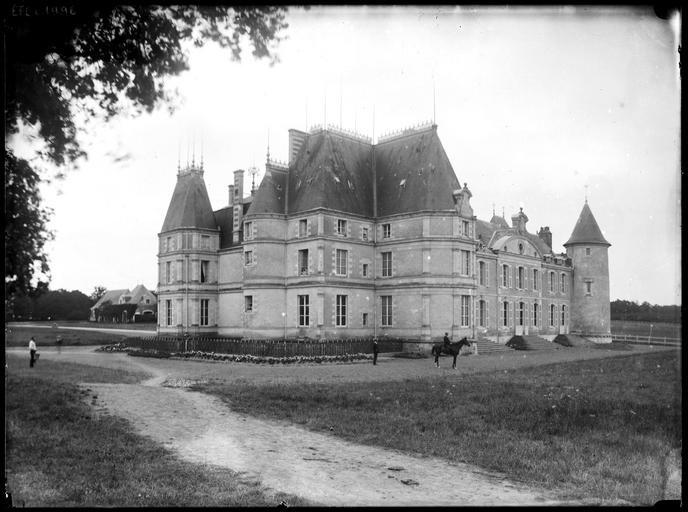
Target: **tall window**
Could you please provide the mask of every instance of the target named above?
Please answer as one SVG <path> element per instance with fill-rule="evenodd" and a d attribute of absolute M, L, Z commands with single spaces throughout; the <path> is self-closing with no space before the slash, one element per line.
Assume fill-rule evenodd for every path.
<path fill-rule="evenodd" d="M 390 238 L 391 236 L 391 224 L 387 223 L 382 225 L 383 234 L 383 238 Z"/>
<path fill-rule="evenodd" d="M 465 250 L 461 250 L 461 275 L 466 275 L 464 276 L 470 275 L 470 251 Z"/>
<path fill-rule="evenodd" d="M 585 283 L 586 293 L 587 295 L 591 295 L 592 291 L 592 281 L 586 281 Z"/>
<path fill-rule="evenodd" d="M 470 296 L 462 295 L 461 298 L 461 327 L 469 327 L 470 303 Z"/>
<path fill-rule="evenodd" d="M 244 231 L 243 235 L 245 240 L 249 240 L 253 238 L 253 223 L 250 221 L 248 221 L 244 223 Z"/>
<path fill-rule="evenodd" d="M 209 322 L 208 309 L 209 311 L 209 299 L 200 299 L 200 326 L 207 326 Z"/>
<path fill-rule="evenodd" d="M 308 234 L 308 220 L 306 219 L 302 219 L 300 220 L 299 221 L 299 237 L 306 237 Z"/>
<path fill-rule="evenodd" d="M 484 286 L 488 283 L 485 282 L 487 281 L 486 272 L 486 265 L 484 261 L 479 261 L 478 266 L 479 270 L 478 275 L 479 281 L 479 285 Z"/>
<path fill-rule="evenodd" d="M 244 297 L 244 306 L 245 306 L 244 310 L 247 314 L 253 312 L 253 296 L 249 295 L 248 295 Z"/>
<path fill-rule="evenodd" d="M 382 258 L 382 277 L 392 277 L 392 252 L 381 252 Z"/>
<path fill-rule="evenodd" d="M 381 320 L 382 326 L 392 326 L 392 320 L 393 322 L 392 313 L 392 296 L 381 296 L 381 305 L 382 309 L 381 313 Z"/>
<path fill-rule="evenodd" d="M 362 275 L 363 277 L 367 277 L 368 275 L 369 264 L 367 263 L 363 263 L 362 266 Z"/>
<path fill-rule="evenodd" d="M 560 280 L 561 282 L 560 287 L 561 293 L 566 293 L 567 291 L 567 278 L 566 274 L 561 273 Z"/>
<path fill-rule="evenodd" d="M 538 326 L 539 318 L 538 320 L 539 306 L 537 303 L 534 303 L 533 306 L 533 324 L 534 326 Z"/>
<path fill-rule="evenodd" d="M 201 260 L 200 265 L 200 281 L 201 283 L 205 283 L 209 281 L 209 261 L 205 260 Z"/>
<path fill-rule="evenodd" d="M 164 251 L 166 252 L 171 251 L 171 237 L 166 237 L 164 247 Z"/>
<path fill-rule="evenodd" d="M 522 267 L 518 267 L 517 276 L 517 286 L 520 290 L 524 288 L 524 268 Z"/>
<path fill-rule="evenodd" d="M 362 240 L 364 241 L 368 241 L 369 237 L 369 228 L 367 227 L 362 227 Z"/>
<path fill-rule="evenodd" d="M 308 249 L 303 249 L 298 251 L 298 263 L 299 275 L 308 275 L 309 271 L 309 253 Z"/>
<path fill-rule="evenodd" d="M 362 314 L 362 326 L 367 326 L 368 324 L 368 314 L 369 313 L 365 312 L 363 313 Z"/>
<path fill-rule="evenodd" d="M 590 247 L 586 247 L 585 250 L 585 254 L 586 256 L 590 256 L 591 254 L 591 249 Z"/>
<path fill-rule="evenodd" d="M 172 282 L 171 277 L 171 262 L 167 261 L 165 265 L 165 282 L 166 284 L 170 284 Z"/>
<path fill-rule="evenodd" d="M 518 325 L 523 327 L 524 323 L 525 309 L 525 305 L 523 302 L 519 302 L 518 313 Z"/>
<path fill-rule="evenodd" d="M 310 312 L 309 295 L 297 295 L 298 305 L 298 323 L 300 327 L 308 326 L 310 318 Z"/>
<path fill-rule="evenodd" d="M 555 326 L 556 312 L 556 308 L 554 304 L 550 305 L 550 327 L 554 327 Z"/>
<path fill-rule="evenodd" d="M 553 293 L 555 292 L 555 274 L 554 272 L 550 272 L 550 292 Z"/>
<path fill-rule="evenodd" d="M 347 221 L 343 219 L 338 219 L 337 222 L 337 234 L 342 236 L 346 236 L 347 234 Z"/>
<path fill-rule="evenodd" d="M 539 276 L 538 271 L 537 269 L 533 269 L 533 290 L 537 291 L 538 289 L 539 284 L 538 282 Z"/>
<path fill-rule="evenodd" d="M 469 221 L 465 220 L 463 220 L 462 223 L 462 232 L 463 236 L 468 237 L 470 236 L 470 226 Z"/>
<path fill-rule="evenodd" d="M 335 269 L 335 273 L 338 275 L 343 276 L 347 275 L 347 270 L 348 250 L 338 249 L 336 251 Z"/>
<path fill-rule="evenodd" d="M 486 316 L 487 316 L 486 301 L 482 300 L 480 300 L 478 304 L 479 304 L 479 324 L 481 327 L 485 327 L 487 323 Z"/>
<path fill-rule="evenodd" d="M 207 235 L 201 235 L 201 249 L 210 249 L 210 237 Z"/>
<path fill-rule="evenodd" d="M 347 326 L 347 295 L 336 295 L 336 313 L 335 317 L 336 321 L 336 326 Z"/>
<path fill-rule="evenodd" d="M 561 326 L 565 326 L 566 324 L 566 305 L 562 305 L 561 308 Z"/>
<path fill-rule="evenodd" d="M 508 327 L 508 321 L 509 303 L 506 301 L 503 302 L 502 311 L 502 323 L 504 327 Z"/>
<path fill-rule="evenodd" d="M 171 300 L 167 300 L 165 301 L 165 305 L 166 325 L 169 325 L 168 326 L 172 325 L 172 302 Z"/>
<path fill-rule="evenodd" d="M 509 267 L 509 266 L 505 264 L 502 267 L 502 286 L 507 289 L 508 285 Z"/>

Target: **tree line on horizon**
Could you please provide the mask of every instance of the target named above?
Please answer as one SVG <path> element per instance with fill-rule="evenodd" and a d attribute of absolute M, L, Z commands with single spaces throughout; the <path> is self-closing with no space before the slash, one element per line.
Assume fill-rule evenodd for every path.
<path fill-rule="evenodd" d="M 88 320 L 90 315 L 90 308 L 105 294 L 106 290 L 103 286 L 96 286 L 91 294 L 87 295 L 78 290 L 67 291 L 63 289 L 55 290 L 49 290 L 46 286 L 42 286 L 31 293 L 19 296 L 11 303 L 12 308 L 5 310 L 6 321 L 37 320 Z M 623 300 L 618 299 L 610 303 L 611 320 L 626 321 L 681 323 L 681 306 L 675 305 L 658 305 L 642 302 Z M 114 306 L 132 306 L 130 305 L 111 305 Z"/>

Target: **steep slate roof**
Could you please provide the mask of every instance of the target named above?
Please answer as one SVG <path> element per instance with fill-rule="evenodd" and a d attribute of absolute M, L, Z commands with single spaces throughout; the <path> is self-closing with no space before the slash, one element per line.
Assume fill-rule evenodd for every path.
<path fill-rule="evenodd" d="M 327 130 L 308 135 L 289 170 L 288 189 L 288 213 L 295 213 L 320 207 L 367 216 L 373 216 L 371 149 L 370 144 L 331 131 Z"/>
<path fill-rule="evenodd" d="M 380 142 L 375 147 L 378 208 L 378 216 L 429 210 L 453 210 L 455 207 L 452 194 L 460 185 L 437 134 L 436 124 L 427 129 L 414 131 L 408 135 Z"/>
<path fill-rule="evenodd" d="M 203 177 L 202 171 L 195 170 L 185 171 L 179 174 L 175 187 L 161 231 L 165 232 L 177 228 L 197 228 L 216 229 L 217 226 Z"/>
<path fill-rule="evenodd" d="M 217 224 L 220 228 L 220 248 L 223 249 L 232 246 L 233 220 L 233 207 L 228 206 L 214 212 L 215 219 Z"/>
<path fill-rule="evenodd" d="M 284 205 L 286 194 L 286 172 L 272 171 L 268 168 L 256 192 L 250 207 L 246 214 L 273 213 L 284 214 Z"/>
<path fill-rule="evenodd" d="M 90 309 L 93 309 L 101 306 L 104 302 L 109 301 L 113 304 L 117 304 L 120 297 L 124 294 L 128 294 L 130 293 L 128 289 L 121 289 L 117 290 L 110 290 L 106 291 L 103 295 Z"/>
<path fill-rule="evenodd" d="M 586 201 L 569 240 L 563 245 L 566 246 L 576 244 L 593 243 L 611 245 L 604 237 Z"/>

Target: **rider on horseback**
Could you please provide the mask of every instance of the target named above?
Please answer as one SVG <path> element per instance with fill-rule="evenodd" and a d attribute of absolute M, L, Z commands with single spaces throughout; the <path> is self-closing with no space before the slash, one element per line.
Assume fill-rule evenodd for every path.
<path fill-rule="evenodd" d="M 450 344 L 450 340 L 446 331 L 443 340 L 445 348 L 446 346 L 447 348 Z"/>

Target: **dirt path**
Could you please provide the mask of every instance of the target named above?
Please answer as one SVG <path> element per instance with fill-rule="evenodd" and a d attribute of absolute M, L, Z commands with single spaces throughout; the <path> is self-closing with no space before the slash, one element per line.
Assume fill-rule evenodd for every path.
<path fill-rule="evenodd" d="M 174 450 L 183 458 L 197 463 L 224 466 L 246 478 L 260 480 L 263 485 L 329 506 L 488 505 L 544 505 L 563 504 L 547 491 L 535 489 L 465 464 L 453 464 L 439 459 L 410 456 L 396 451 L 354 444 L 329 435 L 312 432 L 286 422 L 261 420 L 232 411 L 217 398 L 185 388 L 194 381 L 210 379 L 227 382 L 251 380 L 257 382 L 317 382 L 321 381 L 406 379 L 412 376 L 439 375 L 452 379 L 463 373 L 517 368 L 566 360 L 608 357 L 616 355 L 605 351 L 565 351 L 470 358 L 463 362 L 461 371 L 437 370 L 426 360 L 417 361 L 385 359 L 376 368 L 369 364 L 335 365 L 273 366 L 135 358 L 123 354 L 94 352 L 92 348 L 75 347 L 58 354 L 46 350 L 45 357 L 91 365 L 142 371 L 151 377 L 141 384 L 81 384 L 97 396 L 96 409 L 99 413 L 115 414 L 129 420 L 138 432 Z"/>
<path fill-rule="evenodd" d="M 161 386 L 164 376 L 158 374 L 142 385 L 114 384 L 84 384 L 96 397 L 100 412 L 109 412 L 128 419 L 139 432 L 175 450 L 185 459 L 199 463 L 223 466 L 274 489 L 297 495 L 327 506 L 447 505 L 543 505 L 560 503 L 543 491 L 532 490 L 464 464 L 451 464 L 438 459 L 413 457 L 390 450 L 357 445 L 326 435 L 311 432 L 286 423 L 261 420 L 232 412 L 218 399 L 198 392 Z"/>

